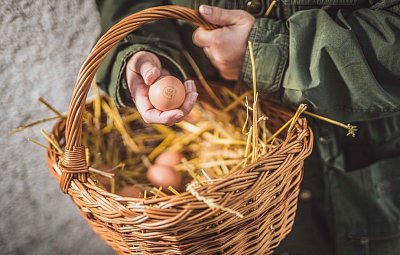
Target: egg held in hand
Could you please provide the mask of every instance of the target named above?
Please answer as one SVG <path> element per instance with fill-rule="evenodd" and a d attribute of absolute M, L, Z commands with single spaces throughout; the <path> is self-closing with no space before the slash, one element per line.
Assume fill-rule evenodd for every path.
<path fill-rule="evenodd" d="M 149 91 L 149 98 L 152 105 L 157 109 L 161 111 L 167 111 L 179 108 L 183 103 L 185 99 L 185 90 L 184 86 L 180 80 L 172 76 L 165 76 L 158 80 L 150 86 Z"/>
<path fill-rule="evenodd" d="M 180 187 L 182 182 L 182 178 L 181 174 L 174 170 L 172 167 L 164 165 L 159 165 L 155 164 L 157 165 L 153 165 L 148 169 L 147 173 L 147 177 L 150 182 L 156 187 L 162 187 L 164 191 L 168 190 L 169 185 L 170 186 L 177 190 L 180 190 Z"/>

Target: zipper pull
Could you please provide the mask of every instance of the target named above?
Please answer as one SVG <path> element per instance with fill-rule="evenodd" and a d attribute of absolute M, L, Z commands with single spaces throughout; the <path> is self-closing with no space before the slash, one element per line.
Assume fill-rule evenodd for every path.
<path fill-rule="evenodd" d="M 370 243 L 368 238 L 364 237 L 363 236 L 360 240 L 360 244 L 362 248 L 363 253 L 364 255 L 368 255 L 370 254 L 369 243 Z"/>

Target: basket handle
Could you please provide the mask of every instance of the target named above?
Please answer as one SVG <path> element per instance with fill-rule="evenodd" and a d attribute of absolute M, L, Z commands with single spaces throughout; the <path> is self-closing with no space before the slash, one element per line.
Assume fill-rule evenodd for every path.
<path fill-rule="evenodd" d="M 168 5 L 150 8 L 131 15 L 123 19 L 108 30 L 99 40 L 93 48 L 79 71 L 70 104 L 66 123 L 65 138 L 66 145 L 63 159 L 59 164 L 62 174 L 60 180 L 60 186 L 63 192 L 67 192 L 73 178 L 78 178 L 79 181 L 86 183 L 87 181 L 88 167 L 85 158 L 85 149 L 82 143 L 82 128 L 83 114 L 85 111 L 85 103 L 92 81 L 99 66 L 106 56 L 115 45 L 131 32 L 147 22 L 164 19 L 177 19 L 190 22 L 197 26 L 201 26 L 207 29 L 213 29 L 217 27 L 203 20 L 200 16 L 198 12 L 192 9 L 175 5 Z"/>

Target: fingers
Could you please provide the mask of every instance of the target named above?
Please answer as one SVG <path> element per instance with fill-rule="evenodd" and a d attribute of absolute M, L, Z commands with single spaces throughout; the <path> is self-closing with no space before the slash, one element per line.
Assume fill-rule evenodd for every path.
<path fill-rule="evenodd" d="M 213 42 L 216 35 L 215 32 L 217 31 L 208 31 L 201 27 L 199 27 L 193 32 L 192 36 L 192 40 L 195 45 L 199 47 L 207 47 L 211 46 Z"/>
<path fill-rule="evenodd" d="M 140 74 L 143 79 L 145 84 L 150 85 L 160 77 L 161 73 L 161 65 L 160 61 L 156 55 L 152 53 L 144 51 L 140 51 L 132 56 L 128 62 L 127 67 L 128 71 L 134 72 Z"/>
<path fill-rule="evenodd" d="M 209 59 L 211 62 L 215 62 L 213 56 L 212 51 L 211 53 L 211 48 L 209 47 L 204 47 L 203 50 L 205 54 Z"/>
<path fill-rule="evenodd" d="M 144 81 L 147 85 L 151 85 L 153 83 L 160 77 L 161 73 L 161 66 L 158 60 L 158 64 L 150 61 L 145 61 L 140 67 L 140 73 Z"/>
<path fill-rule="evenodd" d="M 163 111 L 163 112 L 153 108 L 154 109 L 149 109 L 149 110 L 142 114 L 141 114 L 143 119 L 146 123 L 153 124 L 161 124 L 165 125 L 170 126 L 174 124 L 185 116 L 184 115 L 183 113 L 180 109 L 176 109 L 168 111 Z"/>
<path fill-rule="evenodd" d="M 149 86 L 143 83 L 143 81 L 140 76 L 140 75 L 136 73 L 132 75 L 134 83 L 131 83 L 130 90 L 133 102 L 134 102 L 138 110 L 141 114 L 145 112 L 149 109 L 154 108 L 150 102 L 148 95 L 149 93 Z"/>
<path fill-rule="evenodd" d="M 189 81 L 185 81 L 184 84 L 186 92 L 185 99 L 180 109 L 183 113 L 185 116 L 190 113 L 190 112 L 193 108 L 197 100 L 198 95 L 197 90 L 195 84 L 193 80 L 187 80 Z"/>
<path fill-rule="evenodd" d="M 214 7 L 206 5 L 202 5 L 199 7 L 199 11 L 202 17 L 207 21 L 216 25 L 223 26 L 228 26 L 237 24 L 239 25 L 244 23 L 248 21 L 247 20 L 251 15 L 246 12 L 242 10 L 233 10 L 223 9 L 218 7 Z"/>

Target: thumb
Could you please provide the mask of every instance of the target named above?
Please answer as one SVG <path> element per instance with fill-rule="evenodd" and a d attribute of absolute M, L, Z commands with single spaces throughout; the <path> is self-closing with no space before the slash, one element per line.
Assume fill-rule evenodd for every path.
<path fill-rule="evenodd" d="M 140 68 L 140 73 L 144 81 L 147 85 L 151 85 L 152 84 L 160 77 L 161 73 L 161 65 L 157 65 L 156 63 L 149 61 L 147 61 L 143 63 Z"/>
<path fill-rule="evenodd" d="M 128 63 L 128 67 L 133 71 L 140 74 L 145 83 L 145 84 L 150 85 L 155 81 L 158 79 L 161 74 L 161 65 L 160 61 L 156 55 L 152 53 L 144 51 L 143 51 L 136 53 Z"/>
<path fill-rule="evenodd" d="M 245 11 L 241 10 L 230 10 L 206 5 L 202 5 L 199 7 L 199 11 L 203 19 L 213 24 L 221 26 L 227 26 L 231 25 L 240 24 L 241 22 L 242 17 L 245 17 L 244 13 L 248 14 Z"/>

